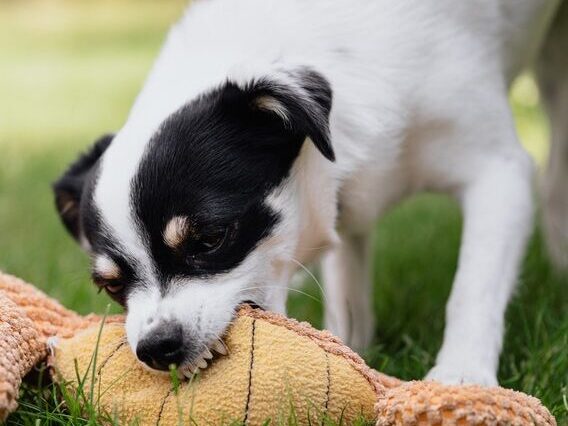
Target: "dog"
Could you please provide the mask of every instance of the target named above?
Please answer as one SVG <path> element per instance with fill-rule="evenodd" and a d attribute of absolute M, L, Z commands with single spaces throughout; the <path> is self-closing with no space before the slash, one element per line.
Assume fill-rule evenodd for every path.
<path fill-rule="evenodd" d="M 447 383 L 497 384 L 497 371 L 504 330 L 504 312 L 511 296 L 533 220 L 533 162 L 520 146 L 508 100 L 508 90 L 516 75 L 534 63 L 551 121 L 553 148 L 543 192 L 545 226 L 552 258 L 566 266 L 568 241 L 568 122 L 565 118 L 568 101 L 568 5 L 557 0 L 421 0 L 195 0 L 172 30 L 124 126 L 115 134 L 105 135 L 74 163 L 54 185 L 56 205 L 64 225 L 92 258 L 93 282 L 126 308 L 128 342 L 140 361 L 159 372 L 174 364 L 187 376 L 206 366 L 214 351 L 225 352 L 221 339 L 239 304 L 245 302 L 284 314 L 288 284 L 300 265 L 320 259 L 326 296 L 325 326 L 357 350 L 367 347 L 374 336 L 368 240 L 378 216 L 407 196 L 426 190 L 449 194 L 458 200 L 465 215 L 459 265 L 447 307 L 443 345 L 427 378 Z"/>

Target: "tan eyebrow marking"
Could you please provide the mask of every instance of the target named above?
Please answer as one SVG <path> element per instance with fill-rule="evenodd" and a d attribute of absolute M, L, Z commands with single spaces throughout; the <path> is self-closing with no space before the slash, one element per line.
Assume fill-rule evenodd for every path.
<path fill-rule="evenodd" d="M 288 112 L 284 105 L 274 97 L 267 95 L 263 95 L 257 98 L 256 98 L 254 102 L 257 107 L 262 110 L 274 112 L 276 114 L 285 122 L 289 123 Z"/>
<path fill-rule="evenodd" d="M 119 267 L 112 259 L 105 255 L 100 255 L 95 258 L 94 267 L 95 273 L 104 279 L 109 280 L 119 279 L 121 275 L 121 271 Z"/>
<path fill-rule="evenodd" d="M 174 249 L 179 247 L 183 243 L 187 237 L 190 231 L 190 226 L 189 219 L 184 216 L 175 216 L 168 222 L 164 230 L 163 235 L 164 241 L 166 245 Z"/>

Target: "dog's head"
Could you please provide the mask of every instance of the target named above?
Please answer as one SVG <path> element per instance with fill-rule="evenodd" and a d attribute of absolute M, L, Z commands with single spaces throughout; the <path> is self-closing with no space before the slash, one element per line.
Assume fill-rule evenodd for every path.
<path fill-rule="evenodd" d="M 286 82 L 262 78 L 241 86 L 230 81 L 184 105 L 166 118 L 147 140 L 138 140 L 139 155 L 124 148 L 136 132 L 121 131 L 114 137 L 106 136 L 69 168 L 54 186 L 58 211 L 66 227 L 91 255 L 94 282 L 127 308 L 127 331 L 129 343 L 140 359 L 151 367 L 162 370 L 173 364 L 189 369 L 202 365 L 210 347 L 219 348 L 218 340 L 230 322 L 238 305 L 247 301 L 278 312 L 284 309 L 287 282 L 302 233 L 310 233 L 303 218 L 306 209 L 298 199 L 307 178 L 297 169 L 298 157 L 307 149 L 324 163 L 335 159 L 328 132 L 332 90 L 325 79 L 314 71 L 302 70 L 291 74 Z"/>

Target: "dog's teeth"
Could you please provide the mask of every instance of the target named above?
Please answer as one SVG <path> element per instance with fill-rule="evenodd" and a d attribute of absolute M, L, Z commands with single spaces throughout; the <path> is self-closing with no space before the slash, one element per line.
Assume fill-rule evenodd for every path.
<path fill-rule="evenodd" d="M 197 366 L 198 367 L 202 369 L 208 368 L 207 367 L 207 362 L 202 358 L 197 359 L 199 360 L 194 361 Z"/>
<path fill-rule="evenodd" d="M 193 373 L 190 367 L 186 367 L 186 368 L 182 370 L 183 374 L 184 377 L 190 379 L 193 375 Z"/>
<path fill-rule="evenodd" d="M 185 376 L 185 377 L 190 378 L 196 373 L 196 369 L 197 369 L 194 364 L 189 364 L 184 368 L 183 372 Z"/>
<path fill-rule="evenodd" d="M 204 359 L 208 360 L 213 358 L 213 354 L 211 352 L 207 347 L 201 355 Z"/>
<path fill-rule="evenodd" d="M 186 366 L 182 367 L 179 367 L 177 370 L 177 374 L 179 379 L 185 379 L 186 377 L 190 377 L 187 375 L 191 375 L 191 373 Z"/>
<path fill-rule="evenodd" d="M 217 341 L 215 341 L 212 346 L 215 351 L 223 355 L 227 355 L 227 349 L 223 343 L 219 340 Z"/>

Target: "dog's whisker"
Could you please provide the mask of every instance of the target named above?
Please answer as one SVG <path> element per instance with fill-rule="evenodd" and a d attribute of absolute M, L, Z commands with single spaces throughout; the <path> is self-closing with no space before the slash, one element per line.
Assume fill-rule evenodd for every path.
<path fill-rule="evenodd" d="M 313 280 L 321 291 L 321 294 L 325 302 L 327 303 L 326 295 L 325 291 L 323 287 L 319 281 L 311 271 L 302 263 L 298 260 L 292 257 L 290 259 L 304 270 Z"/>
<path fill-rule="evenodd" d="M 286 291 L 295 292 L 304 295 L 313 300 L 321 304 L 323 304 L 322 300 L 308 293 L 298 289 L 282 287 L 283 286 L 258 286 L 256 287 L 247 287 L 239 290 L 239 292 L 245 292 L 249 290 L 256 290 L 261 289 L 272 288 L 285 289 Z"/>
<path fill-rule="evenodd" d="M 311 247 L 299 245 L 297 248 L 300 250 L 304 251 L 308 251 L 323 250 L 328 249 L 333 247 L 333 243 L 329 243 L 331 244 L 326 244 L 318 246 L 309 246 Z"/>

